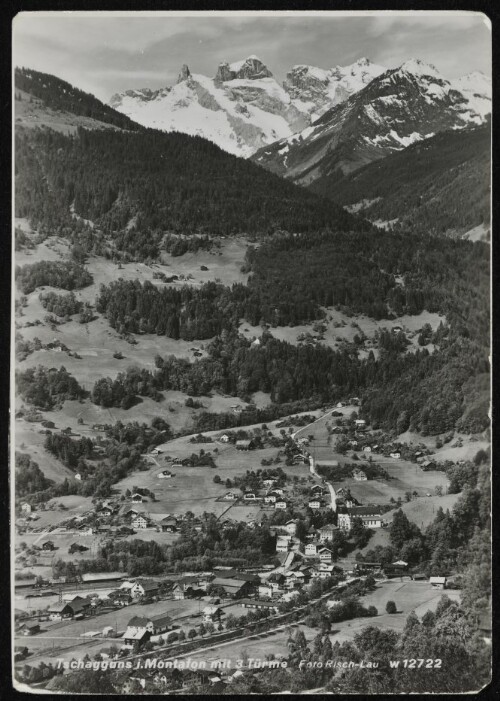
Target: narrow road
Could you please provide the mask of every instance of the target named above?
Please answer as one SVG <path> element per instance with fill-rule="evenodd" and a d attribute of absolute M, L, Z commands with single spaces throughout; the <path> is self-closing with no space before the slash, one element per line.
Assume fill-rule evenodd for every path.
<path fill-rule="evenodd" d="M 296 443 L 298 434 L 310 430 L 311 426 L 330 415 L 337 409 L 333 408 L 311 423 L 299 429 L 292 436 L 292 438 Z M 337 495 L 333 486 L 329 481 L 324 480 L 329 490 L 331 499 L 331 508 L 335 513 L 337 509 L 336 504 Z M 309 468 L 312 475 L 319 479 L 323 480 L 316 470 L 315 461 L 313 456 L 309 454 Z"/>

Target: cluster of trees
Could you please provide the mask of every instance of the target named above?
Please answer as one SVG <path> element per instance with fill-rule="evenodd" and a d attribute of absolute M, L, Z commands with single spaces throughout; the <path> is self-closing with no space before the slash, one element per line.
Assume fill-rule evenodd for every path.
<path fill-rule="evenodd" d="M 19 227 L 15 227 L 14 237 L 15 243 L 15 251 L 19 251 L 25 248 L 33 248 L 33 243 L 28 235 Z"/>
<path fill-rule="evenodd" d="M 73 292 L 71 292 L 65 295 L 60 295 L 54 292 L 50 291 L 39 295 L 39 299 L 43 307 L 50 312 L 55 314 L 60 317 L 68 317 L 78 313 L 82 310 L 83 306 L 82 302 L 78 300 Z"/>
<path fill-rule="evenodd" d="M 117 280 L 107 285 L 101 285 L 96 304 L 97 311 L 105 315 L 111 326 L 121 333 L 153 333 L 167 336 L 171 338 L 189 340 L 210 338 L 220 333 L 224 329 L 237 324 L 238 306 L 233 304 L 231 290 L 223 285 L 212 282 L 207 283 L 199 288 L 194 288 L 186 285 L 181 289 L 156 286 L 149 282 Z"/>
<path fill-rule="evenodd" d="M 51 486 L 52 482 L 47 479 L 37 463 L 27 454 L 15 452 L 15 491 L 16 497 L 21 497 L 36 492 L 47 489 Z"/>
<path fill-rule="evenodd" d="M 15 274 L 17 286 L 24 294 L 28 294 L 34 291 L 37 287 L 44 286 L 50 286 L 70 290 L 82 288 L 91 284 L 93 279 L 90 273 L 83 267 L 79 264 L 71 261 L 39 261 L 32 264 L 21 266 L 16 266 Z"/>
<path fill-rule="evenodd" d="M 106 437 L 114 439 L 117 443 L 133 446 L 142 453 L 153 447 L 169 440 L 174 436 L 168 423 L 162 417 L 158 416 L 152 419 L 150 427 L 145 423 L 140 424 L 136 421 L 125 424 L 120 421 L 106 427 Z"/>
<path fill-rule="evenodd" d="M 93 95 L 82 91 L 56 76 L 21 67 L 15 69 L 15 88 L 43 101 L 46 106 L 57 111 L 63 111 L 95 119 L 121 129 L 125 129 L 133 131 L 142 130 L 142 127 L 130 119 L 99 100 Z"/>
<path fill-rule="evenodd" d="M 67 400 L 84 398 L 88 395 L 72 375 L 67 372 L 64 366 L 49 369 L 43 366 L 16 372 L 16 389 L 19 395 L 27 402 L 42 409 L 48 410 Z"/>
<path fill-rule="evenodd" d="M 44 444 L 45 449 L 60 460 L 65 466 L 73 470 L 78 468 L 82 458 L 92 458 L 94 447 L 94 443 L 90 438 L 82 437 L 77 440 L 75 440 L 64 434 L 53 433 L 49 433 L 46 437 Z"/>
<path fill-rule="evenodd" d="M 215 245 L 214 239 L 207 235 L 201 236 L 191 235 L 193 236 L 183 237 L 172 235 L 168 235 L 164 238 L 162 248 L 174 257 L 181 256 L 188 252 L 193 254 L 199 250 L 210 251 Z"/>
<path fill-rule="evenodd" d="M 366 475 L 368 480 L 380 479 L 389 480 L 390 476 L 386 470 L 378 464 L 374 462 L 367 462 L 365 463 L 343 463 L 336 466 L 317 464 L 317 471 L 328 480 L 333 482 L 342 481 L 347 478 L 351 477 L 353 471 L 359 469 L 363 471 Z"/>

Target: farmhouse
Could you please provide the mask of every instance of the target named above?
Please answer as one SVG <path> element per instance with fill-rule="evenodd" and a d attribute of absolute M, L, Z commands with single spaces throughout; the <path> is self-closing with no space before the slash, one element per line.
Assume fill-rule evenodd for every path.
<path fill-rule="evenodd" d="M 228 500 L 235 500 L 239 497 L 238 496 L 236 493 L 232 492 L 227 492 L 223 497 L 223 499 Z"/>
<path fill-rule="evenodd" d="M 131 595 L 135 598 L 142 596 L 156 596 L 158 593 L 158 584 L 152 580 L 142 579 L 137 579 L 133 584 L 130 590 Z"/>
<path fill-rule="evenodd" d="M 177 531 L 178 523 L 176 517 L 164 517 L 160 523 L 162 532 L 168 532 L 172 533 Z"/>
<path fill-rule="evenodd" d="M 357 481 L 365 481 L 367 480 L 367 476 L 365 472 L 359 469 L 355 469 L 352 473 L 352 477 Z"/>
<path fill-rule="evenodd" d="M 330 577 L 334 575 L 335 569 L 335 565 L 331 564 L 321 563 L 319 568 L 315 568 L 312 572 L 312 577 L 314 578 L 325 579 Z"/>
<path fill-rule="evenodd" d="M 164 470 L 157 475 L 159 479 L 167 479 L 172 477 L 172 473 L 168 470 Z"/>
<path fill-rule="evenodd" d="M 287 502 L 281 499 L 280 499 L 275 502 L 275 509 L 287 510 Z"/>
<path fill-rule="evenodd" d="M 132 503 L 142 503 L 143 501 L 143 497 L 142 495 L 138 493 L 134 493 L 131 498 Z"/>
<path fill-rule="evenodd" d="M 28 503 L 25 502 L 21 504 L 21 509 L 22 513 L 29 514 L 31 514 L 32 510 L 32 506 Z"/>
<path fill-rule="evenodd" d="M 60 621 L 66 619 L 70 619 L 74 616 L 73 609 L 69 603 L 56 603 L 48 607 L 49 619 L 55 621 Z"/>
<path fill-rule="evenodd" d="M 236 443 L 236 449 L 239 450 L 246 450 L 244 451 L 251 449 L 252 445 L 252 440 L 248 439 L 237 440 Z"/>
<path fill-rule="evenodd" d="M 329 565 L 332 561 L 332 551 L 325 547 L 323 547 L 317 551 L 321 562 L 325 562 Z"/>
<path fill-rule="evenodd" d="M 239 580 L 234 578 L 217 577 L 213 580 L 212 584 L 223 589 L 227 598 L 237 598 L 248 597 L 253 592 L 254 586 L 251 582 Z"/>
<path fill-rule="evenodd" d="M 28 622 L 30 623 L 26 623 L 21 626 L 20 630 L 24 636 L 29 636 L 38 634 L 40 631 L 40 625 L 37 623 Z"/>
<path fill-rule="evenodd" d="M 138 629 L 143 628 L 149 633 L 153 635 L 158 635 L 168 630 L 172 627 L 172 619 L 167 613 L 157 614 L 158 615 L 148 617 L 140 616 L 134 616 L 128 623 L 127 629 L 136 628 Z"/>
<path fill-rule="evenodd" d="M 148 527 L 149 523 L 148 519 L 143 515 L 138 515 L 132 520 L 131 524 L 133 528 L 138 529 L 145 529 Z"/>
<path fill-rule="evenodd" d="M 192 597 L 199 586 L 199 578 L 195 576 L 185 576 L 176 583 L 173 588 L 173 595 L 175 600 L 183 600 Z"/>
<path fill-rule="evenodd" d="M 210 622 L 212 623 L 216 622 L 220 622 L 221 617 L 224 613 L 221 608 L 215 605 L 208 605 L 202 610 L 203 618 L 204 623 Z"/>
<path fill-rule="evenodd" d="M 311 494 L 315 496 L 320 496 L 324 494 L 324 490 L 322 486 L 318 485 L 314 485 L 311 489 Z"/>
<path fill-rule="evenodd" d="M 135 643 L 141 644 L 149 639 L 151 635 L 146 629 L 145 627 L 128 627 L 126 631 L 122 636 L 123 642 L 123 647 L 133 647 Z"/>
<path fill-rule="evenodd" d="M 55 549 L 55 547 L 54 542 L 49 540 L 49 541 L 44 542 L 42 545 L 42 549 L 51 551 Z"/>
<path fill-rule="evenodd" d="M 276 483 L 277 480 L 272 478 L 268 478 L 263 480 L 263 485 L 268 488 L 273 487 Z"/>
<path fill-rule="evenodd" d="M 446 588 L 447 581 L 447 577 L 443 577 L 433 576 L 435 577 L 430 577 L 429 582 L 434 589 L 441 589 L 441 590 Z"/>
<path fill-rule="evenodd" d="M 398 451 L 394 452 L 392 452 L 390 453 L 390 457 L 394 459 L 400 459 L 401 455 L 402 454 Z"/>
<path fill-rule="evenodd" d="M 315 543 L 307 543 L 305 546 L 305 555 L 308 556 L 316 556 L 318 551 L 318 545 Z"/>
<path fill-rule="evenodd" d="M 228 434 L 222 434 L 219 438 L 218 440 L 223 443 L 228 443 L 230 440 L 230 438 Z"/>

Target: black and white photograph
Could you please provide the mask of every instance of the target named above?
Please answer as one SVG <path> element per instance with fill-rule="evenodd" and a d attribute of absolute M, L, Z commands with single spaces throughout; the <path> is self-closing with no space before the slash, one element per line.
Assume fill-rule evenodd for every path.
<path fill-rule="evenodd" d="M 22 11 L 12 21 L 12 262 L 10 436 L 11 685 L 18 691 L 37 694 L 237 696 L 291 694 L 336 695 L 472 694 L 489 686 L 492 676 L 491 378 L 492 22 L 479 11 Z"/>

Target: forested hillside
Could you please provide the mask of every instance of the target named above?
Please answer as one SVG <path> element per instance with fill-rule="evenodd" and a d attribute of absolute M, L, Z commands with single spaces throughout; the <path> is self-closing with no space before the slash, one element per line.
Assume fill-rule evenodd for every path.
<path fill-rule="evenodd" d="M 89 117 L 101 122 L 110 124 L 120 129 L 135 131 L 141 130 L 142 127 L 130 119 L 99 100 L 93 95 L 78 89 L 58 77 L 26 68 L 15 68 L 15 88 L 43 101 L 46 107 L 53 109 L 72 113 L 77 116 Z"/>
<path fill-rule="evenodd" d="M 484 383 L 489 370 L 488 253 L 487 245 L 439 237 L 383 232 L 378 237 L 370 234 L 318 234 L 306 236 L 279 236 L 247 254 L 251 274 L 248 285 L 235 285 L 231 288 L 212 283 L 199 288 L 168 289 L 132 281 L 117 281 L 101 288 L 96 307 L 119 332 L 151 333 L 189 340 L 219 336 L 209 348 L 209 358 L 193 363 L 173 358 L 159 359 L 156 373 L 145 371 L 120 374 L 116 380 L 101 380 L 94 389 L 93 400 L 105 406 L 131 406 L 137 394 L 158 399 L 158 391 L 173 389 L 195 395 L 206 394 L 214 389 L 237 396 L 248 396 L 257 391 L 270 392 L 272 402 L 281 403 L 315 398 L 326 403 L 354 394 L 362 396 L 362 413 L 376 424 L 402 431 L 409 429 L 438 434 L 459 425 L 462 430 L 481 431 L 488 425 L 488 390 Z M 324 347 L 296 347 L 267 336 L 257 348 L 235 334 L 241 317 L 253 324 L 292 325 L 317 318 L 322 314 L 321 305 L 335 305 L 347 313 L 358 311 L 380 318 L 431 310 L 445 315 L 448 321 L 433 334 L 434 354 L 424 347 L 416 353 L 404 353 L 405 344 L 392 343 L 394 334 L 382 339 L 379 360 L 371 353 L 362 361 L 354 350 L 335 351 Z"/>
<path fill-rule="evenodd" d="M 435 233 L 458 232 L 462 233 L 482 223 L 489 227 L 490 212 L 491 124 L 480 127 L 441 133 L 368 165 L 351 174 L 342 176 L 337 172 L 323 178 L 311 185 L 310 189 L 343 205 L 353 205 L 364 200 L 368 204 L 359 211 L 371 220 L 397 221 L 397 226 Z"/>
<path fill-rule="evenodd" d="M 291 184 L 251 163 L 227 154 L 208 141 L 178 133 L 166 134 L 151 130 L 141 133 L 79 130 L 75 138 L 49 131 L 18 129 L 16 135 L 16 215 L 29 218 L 35 227 L 59 233 L 74 226 L 69 209 L 73 205 L 76 214 L 95 223 L 107 235 L 126 229 L 129 248 L 146 240 L 158 241 L 167 233 L 226 235 L 239 233 L 258 234 L 284 229 L 295 232 L 316 230 L 327 227 L 343 230 L 370 229 L 369 223 L 345 212 L 340 206 Z"/>

